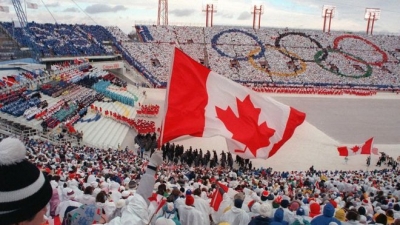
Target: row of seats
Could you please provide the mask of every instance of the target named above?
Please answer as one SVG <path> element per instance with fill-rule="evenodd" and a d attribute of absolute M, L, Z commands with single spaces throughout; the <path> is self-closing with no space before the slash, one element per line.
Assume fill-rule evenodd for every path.
<path fill-rule="evenodd" d="M 29 109 L 29 108 L 37 106 L 40 102 L 40 99 L 35 97 L 36 98 L 34 98 L 27 100 L 20 98 L 19 99 L 4 106 L 1 109 L 2 112 L 9 114 L 13 116 L 18 117 L 22 116 L 24 114 L 25 110 Z"/>
<path fill-rule="evenodd" d="M 100 33 L 110 34 L 106 39 L 111 38 L 111 34 L 104 28 L 99 26 L 86 25 L 58 24 L 52 24 L 48 23 L 44 24 L 40 24 L 33 22 L 27 24 L 29 31 L 32 34 L 27 38 L 25 33 L 19 28 L 14 28 L 11 22 L 2 22 L 1 24 L 10 34 L 14 34 L 15 39 L 24 46 L 30 46 L 31 41 L 44 57 L 58 56 L 72 56 L 95 55 L 103 55 L 112 54 L 112 52 L 107 51 L 101 42 L 97 41 L 96 38 L 101 38 Z"/>
<path fill-rule="evenodd" d="M 6 105 L 17 100 L 21 94 L 27 90 L 27 89 L 28 88 L 24 87 L 16 90 L 4 92 L 0 94 L 0 105 Z"/>
<path fill-rule="evenodd" d="M 72 88 L 71 84 L 64 81 L 59 81 L 53 80 L 51 81 L 46 83 L 42 85 L 41 84 L 40 91 L 43 93 L 49 96 L 56 97 L 58 97 L 65 91 Z"/>

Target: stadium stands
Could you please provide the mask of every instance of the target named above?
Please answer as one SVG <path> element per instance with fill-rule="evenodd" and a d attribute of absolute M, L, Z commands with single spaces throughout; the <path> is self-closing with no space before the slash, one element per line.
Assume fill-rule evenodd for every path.
<path fill-rule="evenodd" d="M 161 26 L 137 26 L 145 44 L 131 43 L 126 43 L 122 45 L 136 62 L 143 66 L 142 70 L 149 73 L 154 83 L 162 85 L 166 84 L 169 64 L 172 50 L 175 45 L 179 47 L 196 60 L 204 63 L 206 59 L 209 67 L 220 74 L 242 83 L 273 83 L 287 85 L 312 85 L 329 87 L 333 85 L 359 87 L 389 88 L 399 85 L 399 54 L 395 49 L 400 49 L 397 37 L 386 35 L 365 36 L 361 34 L 357 35 L 352 35 L 341 32 L 334 32 L 330 34 L 309 30 L 263 29 L 256 31 L 249 28 L 217 27 L 210 28 Z"/>
<path fill-rule="evenodd" d="M 273 84 L 290 86 L 307 85 L 328 87 L 339 86 L 390 90 L 399 86 L 399 75 L 400 43 L 397 37 L 389 35 L 367 36 L 363 34 L 352 34 L 341 32 L 324 33 L 313 30 L 295 30 L 271 28 L 264 28 L 257 30 L 241 27 L 226 27 L 222 26 L 209 28 L 178 26 L 154 26 L 136 25 L 135 28 L 142 42 L 133 42 L 117 27 L 88 26 L 90 25 L 43 24 L 29 23 L 29 28 L 34 35 L 32 39 L 45 56 L 72 56 L 112 54 L 113 48 L 121 53 L 125 60 L 134 67 L 156 87 L 166 87 L 173 49 L 176 45 L 193 58 L 218 73 L 233 80 L 245 84 L 251 83 L 256 85 Z M 14 28 L 15 39 L 23 46 L 27 44 L 20 29 Z M 11 23 L 3 22 L 2 27 L 9 31 L 13 29 Z M 109 47 L 111 41 L 114 48 Z"/>
<path fill-rule="evenodd" d="M 107 51 L 102 44 L 101 41 L 106 40 L 110 41 L 112 37 L 108 31 L 104 27 L 98 26 L 75 25 L 59 24 L 40 24 L 32 22 L 33 23 L 28 23 L 28 27 L 33 34 L 34 35 L 28 38 L 35 44 L 43 57 L 66 56 L 76 56 L 99 55 L 111 54 L 111 52 Z M 13 34 L 17 41 L 23 46 L 30 46 L 25 37 L 25 35 L 20 28 L 14 28 L 11 22 L 2 22 L 1 25 L 11 34 Z"/>

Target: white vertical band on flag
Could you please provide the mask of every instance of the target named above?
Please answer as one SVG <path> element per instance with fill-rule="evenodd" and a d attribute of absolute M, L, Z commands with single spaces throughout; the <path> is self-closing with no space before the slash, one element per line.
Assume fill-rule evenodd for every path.
<path fill-rule="evenodd" d="M 170 55 L 174 56 L 171 58 L 174 60 L 171 60 L 169 68 L 169 75 L 167 85 L 165 98 L 164 105 L 164 110 L 161 124 L 160 139 L 160 145 L 162 145 L 163 140 L 164 136 L 165 120 L 168 109 L 168 98 L 170 89 L 171 79 L 173 74 L 172 74 L 175 57 L 176 52 L 176 48 L 173 48 L 172 50 L 172 54 Z M 161 148 L 161 146 L 157 146 L 160 148 Z"/>
<path fill-rule="evenodd" d="M 212 71 L 211 70 L 207 80 L 207 92 L 209 95 L 209 101 L 206 110 L 206 119 L 204 133 L 203 132 L 204 137 L 210 137 L 219 135 L 232 140 L 227 140 L 228 147 L 237 147 L 240 149 L 244 149 L 244 144 L 232 139 L 233 134 L 228 130 L 226 128 L 224 124 L 217 116 L 215 107 L 218 107 L 224 110 L 229 107 L 230 107 L 237 117 L 238 115 L 236 99 L 243 101 L 249 94 L 255 108 L 260 108 L 261 110 L 258 120 L 258 124 L 266 123 L 268 127 L 275 130 L 273 136 L 269 139 L 270 143 L 268 146 L 259 149 L 256 156 L 252 155 L 249 151 L 238 155 L 254 158 L 264 158 L 268 157 L 269 151 L 273 148 L 274 144 L 280 141 L 283 136 L 291 108 L 268 97 L 255 92 L 250 89 L 228 79 Z"/>

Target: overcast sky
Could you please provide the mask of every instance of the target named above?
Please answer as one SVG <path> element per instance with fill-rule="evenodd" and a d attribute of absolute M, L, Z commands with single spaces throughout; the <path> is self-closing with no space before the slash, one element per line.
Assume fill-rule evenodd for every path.
<path fill-rule="evenodd" d="M 321 15 L 323 5 L 331 5 L 336 6 L 336 14 L 332 21 L 331 30 L 365 31 L 367 23 L 364 19 L 365 8 L 378 8 L 382 10 L 380 19 L 375 23 L 374 32 L 395 33 L 400 34 L 400 0 L 272 0 L 259 0 L 255 1 L 247 0 L 211 0 L 207 1 L 197 0 L 169 0 L 169 24 L 183 24 L 199 26 L 205 26 L 205 13 L 201 11 L 204 4 L 212 2 L 217 8 L 214 18 L 214 25 L 228 25 L 251 26 L 252 22 L 251 10 L 256 3 L 257 7 L 262 4 L 265 10 L 261 20 L 261 27 L 285 27 L 305 29 L 317 29 L 322 30 L 323 20 Z M 133 25 L 139 21 L 155 22 L 157 18 L 158 0 L 42 0 L 26 0 L 29 2 L 38 4 L 38 9 L 27 9 L 28 21 L 57 23 L 82 24 L 117 25 L 126 33 L 131 31 Z M 16 14 L 12 4 L 11 0 L 0 0 L 0 6 L 10 6 L 10 13 L 0 12 L 0 21 L 6 21 L 17 20 Z"/>

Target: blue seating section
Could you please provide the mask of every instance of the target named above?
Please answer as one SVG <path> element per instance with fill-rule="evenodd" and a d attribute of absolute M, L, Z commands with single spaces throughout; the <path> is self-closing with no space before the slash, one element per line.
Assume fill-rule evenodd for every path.
<path fill-rule="evenodd" d="M 136 25 L 135 27 L 137 31 L 138 31 L 141 36 L 143 41 L 146 42 L 154 41 L 154 39 L 151 34 L 148 28 L 147 27 L 147 26 Z"/>
<path fill-rule="evenodd" d="M 103 38 L 108 40 L 111 34 L 104 28 L 100 29 L 100 26 L 71 25 L 65 24 L 40 24 L 32 22 L 33 23 L 28 23 L 28 27 L 33 35 L 30 38 L 44 57 L 59 56 L 83 56 L 104 55 L 109 54 L 101 44 L 96 42 L 92 37 L 99 38 L 101 42 Z M 29 46 L 24 36 L 24 34 L 21 28 L 13 28 L 12 22 L 2 22 L 1 24 L 11 35 L 12 33 L 15 39 L 23 46 Z"/>
<path fill-rule="evenodd" d="M 1 110 L 3 112 L 11 115 L 17 117 L 22 116 L 25 111 L 26 110 L 31 107 L 36 106 L 40 103 L 40 99 L 36 97 L 27 101 L 21 98 L 2 107 Z"/>
<path fill-rule="evenodd" d="M 87 34 L 91 34 L 97 41 L 101 43 L 104 41 L 111 41 L 111 43 L 115 39 L 109 31 L 102 26 L 98 25 L 80 25 L 81 29 L 87 33 Z"/>

